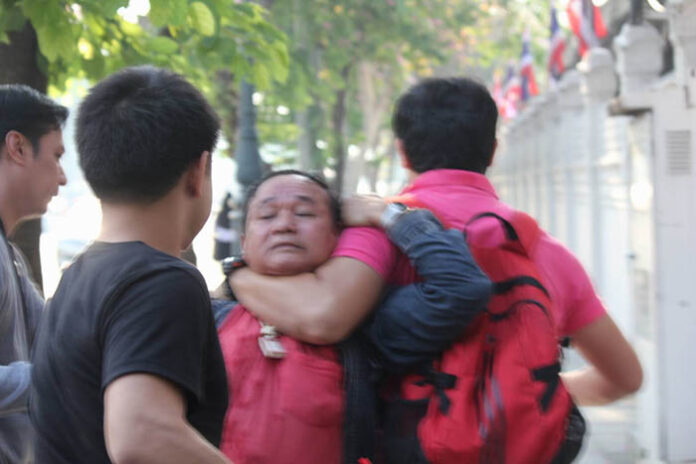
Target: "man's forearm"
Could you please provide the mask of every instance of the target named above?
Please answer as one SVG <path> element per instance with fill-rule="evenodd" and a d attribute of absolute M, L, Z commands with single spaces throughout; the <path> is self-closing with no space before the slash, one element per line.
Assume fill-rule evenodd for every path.
<path fill-rule="evenodd" d="M 5 366 L 0 366 L 0 417 L 19 412 L 26 412 L 27 404 L 27 399 L 30 383 L 30 374 L 31 364 L 24 361 L 18 361 Z"/>
<path fill-rule="evenodd" d="M 608 314 L 606 314 L 571 335 L 573 345 L 589 363 L 588 367 L 573 371 L 562 373 L 562 378 L 570 394 L 579 405 L 599 405 L 608 403 L 635 392 L 641 387 L 643 377 L 641 365 L 633 349 Z"/>
<path fill-rule="evenodd" d="M 617 400 L 625 396 L 635 392 L 635 389 L 624 389 L 609 381 L 594 367 L 590 367 L 582 369 L 561 373 L 561 377 L 568 391 L 571 395 L 575 403 L 581 406 L 597 406 L 607 404 Z"/>
<path fill-rule="evenodd" d="M 284 333 L 306 342 L 318 344 L 327 344 L 336 343 L 351 333 L 370 311 L 379 298 L 383 282 L 378 273 L 364 263 L 351 258 L 338 257 L 331 259 L 315 272 L 286 277 L 270 277 L 257 274 L 245 269 L 234 272 L 231 278 L 231 284 L 239 301 L 256 316 L 265 322 L 274 326 Z"/>
<path fill-rule="evenodd" d="M 107 386 L 104 395 L 104 439 L 109 456 L 113 462 L 118 463 L 207 463 L 213 464 L 230 462 L 185 420 L 186 406 L 183 393 L 169 381 L 153 375 L 136 373 L 125 375 L 116 379 Z"/>
<path fill-rule="evenodd" d="M 177 424 L 151 424 L 145 423 L 134 427 L 134 433 L 130 442 L 120 449 L 110 449 L 110 456 L 115 463 L 135 464 L 139 463 L 148 464 L 186 464 L 194 462 L 198 463 L 225 464 L 230 462 L 222 453 L 204 439 L 198 432 L 185 422 L 181 422 Z"/>
<path fill-rule="evenodd" d="M 284 333 L 306 341 L 307 336 L 312 339 L 311 326 L 321 326 L 322 308 L 331 307 L 331 301 L 326 301 L 327 296 L 320 284 L 316 275 L 312 273 L 308 273 L 287 277 L 271 277 L 255 273 L 247 269 L 241 269 L 231 276 L 230 281 L 238 300 L 255 315 L 266 323 L 271 324 Z"/>
<path fill-rule="evenodd" d="M 432 359 L 459 337 L 475 316 L 485 309 L 492 287 L 491 282 L 475 263 L 461 232 L 453 230 L 445 231 L 430 212 L 422 210 L 405 215 L 388 231 L 390 239 L 406 254 L 423 280 L 410 285 L 396 288 L 379 307 L 376 315 L 369 328 L 370 336 L 387 362 L 389 369 L 399 370 Z"/>

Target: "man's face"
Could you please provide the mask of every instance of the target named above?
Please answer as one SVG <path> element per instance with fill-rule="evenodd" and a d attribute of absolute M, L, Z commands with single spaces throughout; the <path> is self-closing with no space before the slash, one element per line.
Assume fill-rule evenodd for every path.
<path fill-rule="evenodd" d="M 26 188 L 23 202 L 27 215 L 39 215 L 45 213 L 49 202 L 53 196 L 57 195 L 59 186 L 66 185 L 66 178 L 60 163 L 60 159 L 64 152 L 62 134 L 61 130 L 53 130 L 40 137 L 35 147 L 27 141 L 26 145 L 31 155 L 26 157 Z"/>
<path fill-rule="evenodd" d="M 212 180 L 211 173 L 212 167 L 209 153 L 207 152 L 203 155 L 206 159 L 200 158 L 197 168 L 203 170 L 196 172 L 196 182 L 200 182 L 195 188 L 200 193 L 192 198 L 192 216 L 187 228 L 186 233 L 181 244 L 181 249 L 186 249 L 205 224 L 210 215 L 212 200 Z M 185 176 L 190 175 L 186 172 Z"/>
<path fill-rule="evenodd" d="M 281 175 L 270 179 L 259 187 L 249 206 L 243 248 L 244 257 L 250 268 L 258 273 L 273 275 L 292 275 L 313 270 L 329 258 L 336 244 L 337 235 L 331 215 L 329 195 L 324 189 L 311 180 L 299 175 Z"/>

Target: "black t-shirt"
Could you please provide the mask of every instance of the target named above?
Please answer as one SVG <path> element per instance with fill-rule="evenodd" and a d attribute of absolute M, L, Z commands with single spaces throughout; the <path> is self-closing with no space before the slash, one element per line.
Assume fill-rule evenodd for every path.
<path fill-rule="evenodd" d="M 139 242 L 109 243 L 98 242 L 93 245 L 67 269 L 52 300 L 48 305 L 41 322 L 33 356 L 32 389 L 30 400 L 30 415 L 37 434 L 36 455 L 37 463 L 109 463 L 103 432 L 103 393 L 110 382 L 123 375 L 134 373 L 149 373 L 169 380 L 181 389 L 187 402 L 187 420 L 208 440 L 218 447 L 228 399 L 225 370 L 205 284 L 199 272 L 188 264 Z"/>

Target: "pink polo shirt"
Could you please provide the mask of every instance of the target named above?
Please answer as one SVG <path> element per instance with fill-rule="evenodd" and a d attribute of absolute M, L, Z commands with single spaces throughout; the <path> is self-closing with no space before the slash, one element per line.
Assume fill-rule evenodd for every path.
<path fill-rule="evenodd" d="M 554 303 L 559 336 L 569 335 L 584 327 L 606 313 L 604 306 L 596 294 L 587 274 L 575 256 L 557 240 L 544 232 L 532 256 Z M 500 201 L 488 179 L 483 175 L 467 171 L 442 169 L 425 172 L 418 176 L 412 184 L 404 189 L 402 194 L 411 194 L 451 226 L 463 229 L 470 218 L 481 212 L 495 212 L 503 216 L 513 211 L 511 207 Z M 380 229 L 361 227 L 347 229 L 342 233 L 333 255 L 357 259 L 370 266 L 383 277 L 388 284 L 404 285 L 413 282 L 417 277 L 407 258 L 392 244 Z"/>

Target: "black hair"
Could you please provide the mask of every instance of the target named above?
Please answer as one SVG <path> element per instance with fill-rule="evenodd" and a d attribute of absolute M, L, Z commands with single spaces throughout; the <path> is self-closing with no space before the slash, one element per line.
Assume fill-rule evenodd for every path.
<path fill-rule="evenodd" d="M 68 109 L 32 88 L 22 84 L 6 84 L 0 86 L 0 149 L 4 146 L 6 134 L 13 129 L 25 136 L 33 146 L 36 156 L 38 153 L 38 144 L 41 137 L 51 131 L 61 129 L 68 116 Z"/>
<path fill-rule="evenodd" d="M 498 113 L 496 105 L 486 87 L 468 78 L 430 78 L 422 81 L 410 89 L 397 101 L 392 120 L 392 126 L 395 134 L 403 142 L 406 156 L 413 171 L 420 173 L 435 169 L 457 169 L 484 173 L 490 163 L 495 145 L 495 136 Z"/>
<path fill-rule="evenodd" d="M 171 190 L 191 164 L 199 160 L 204 151 L 212 152 L 216 144 L 220 125 L 218 117 L 200 92 L 181 76 L 171 71 L 150 66 L 143 66 L 123 69 L 95 85 L 79 107 L 76 134 L 80 165 L 96 196 L 102 200 L 144 203 L 157 200 Z"/>
<path fill-rule="evenodd" d="M 273 171 L 267 174 L 247 190 L 245 199 L 243 205 L 242 214 L 242 228 L 245 229 L 249 206 L 256 194 L 260 186 L 270 179 L 275 177 L 289 175 L 297 175 L 308 179 L 320 186 L 327 194 L 329 199 L 329 207 L 335 229 L 338 231 L 342 228 L 341 213 L 341 207 L 339 198 L 330 188 L 326 182 L 319 175 L 304 171 L 292 169 L 285 169 L 283 170 Z"/>

